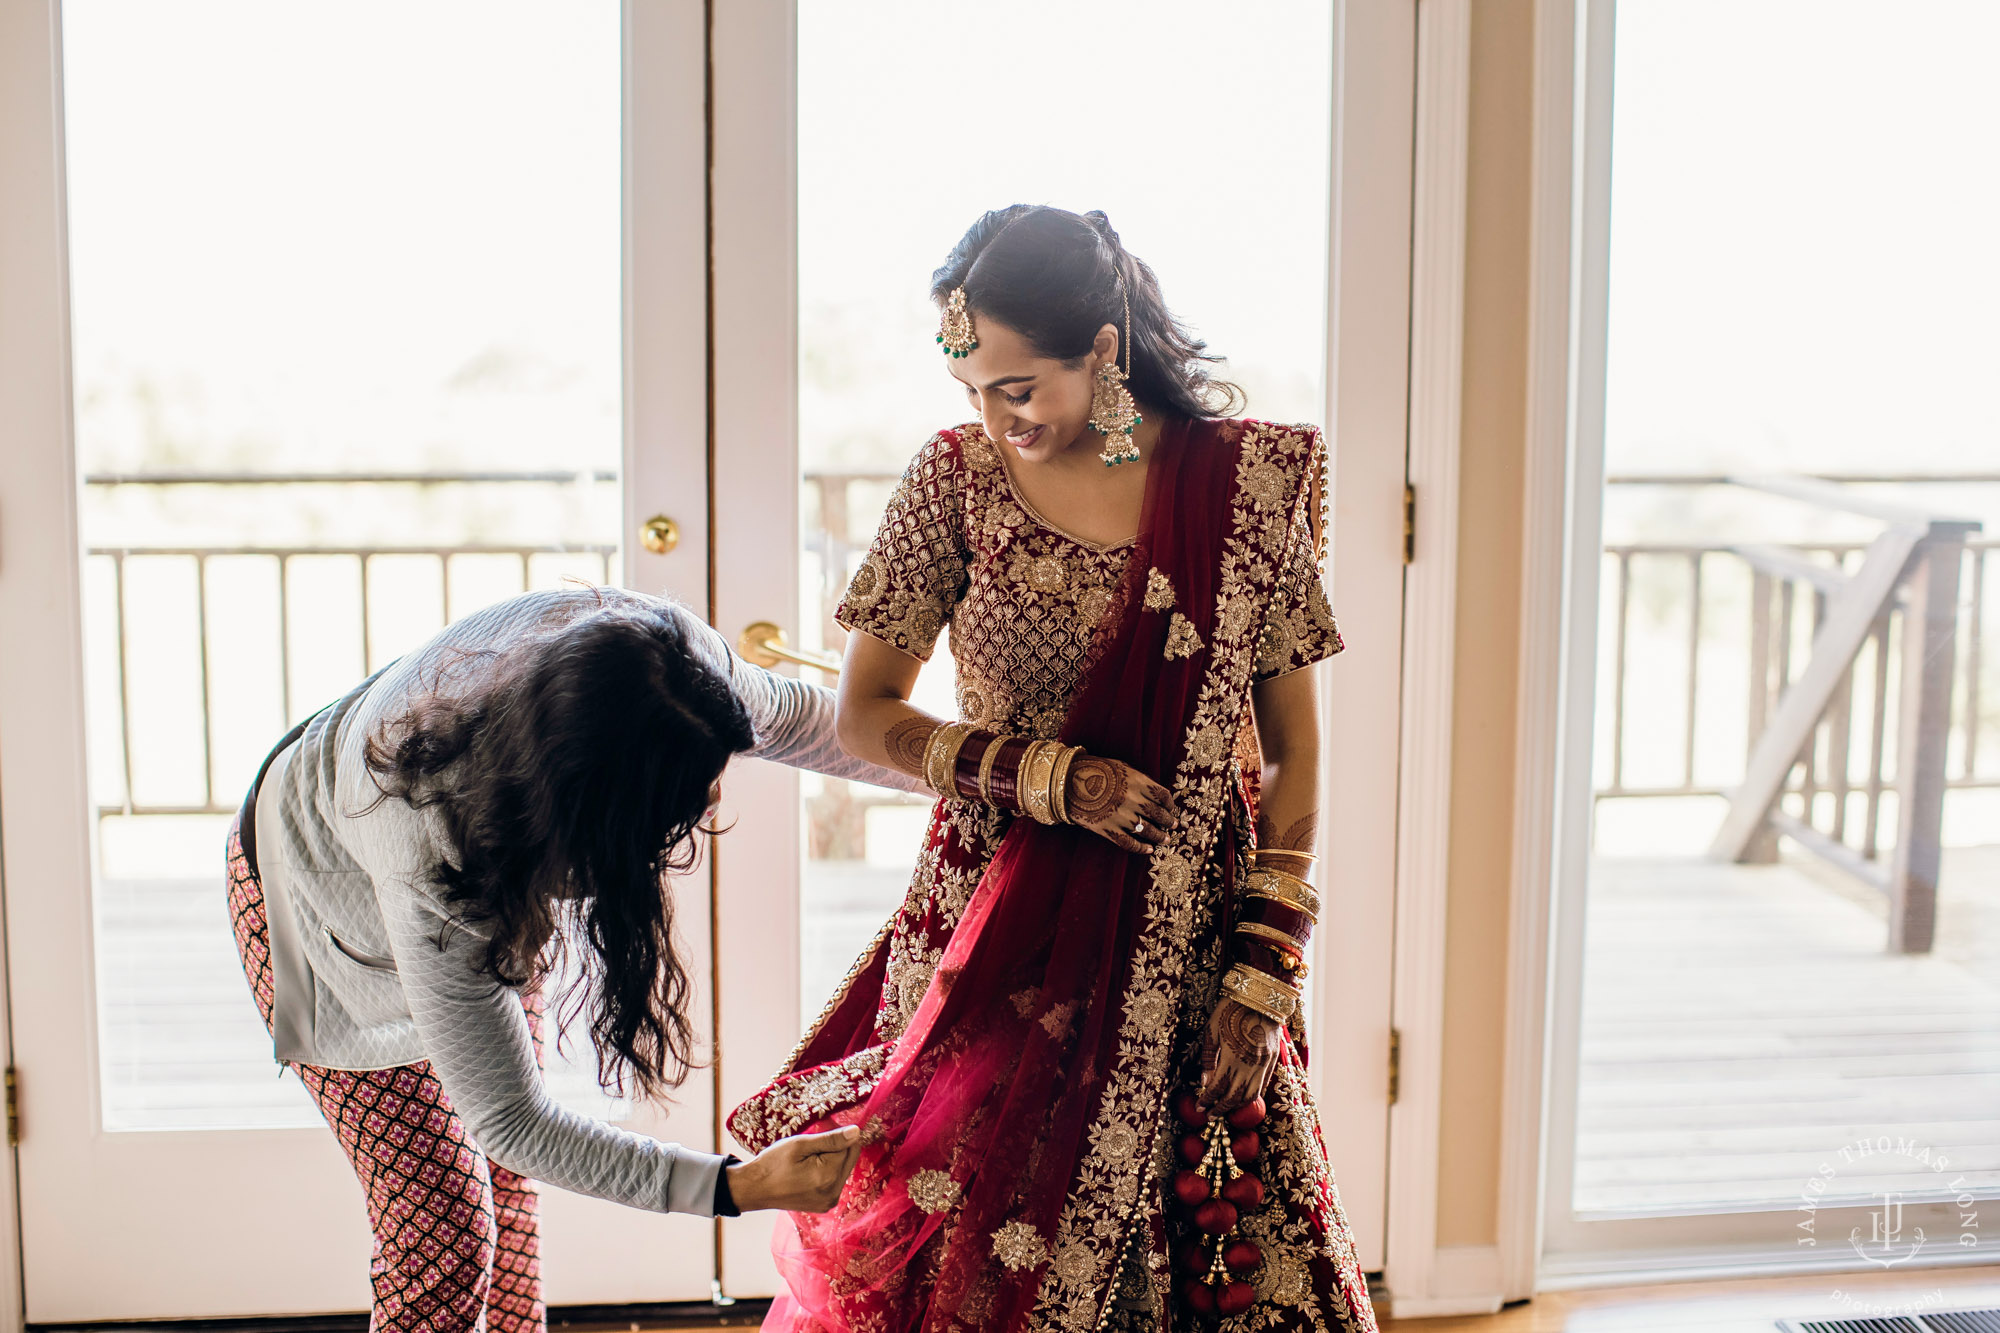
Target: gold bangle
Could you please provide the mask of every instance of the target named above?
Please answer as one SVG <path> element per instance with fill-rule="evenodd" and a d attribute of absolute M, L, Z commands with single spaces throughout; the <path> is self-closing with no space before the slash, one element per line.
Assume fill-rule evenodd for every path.
<path fill-rule="evenodd" d="M 951 799 L 955 794 L 952 777 L 958 753 L 974 728 L 973 724 L 962 722 L 944 723 L 932 733 L 926 748 L 923 778 L 932 790 L 942 798 Z"/>
<path fill-rule="evenodd" d="M 1317 858 L 1314 853 L 1294 850 L 1257 848 L 1251 852 L 1250 861 L 1251 867 L 1290 870 L 1303 875 L 1312 873 Z M 1286 858 L 1292 858 L 1288 864 Z"/>
<path fill-rule="evenodd" d="M 1240 934 L 1275 944 L 1286 950 L 1301 954 L 1306 946 L 1302 941 L 1278 928 L 1260 922 L 1244 921 L 1234 926 L 1234 933 Z"/>
<path fill-rule="evenodd" d="M 1081 746 L 1061 746 L 1058 742 L 1060 751 L 1051 772 L 1049 789 L 1051 811 L 1057 823 L 1070 823 L 1067 806 L 1067 785 L 1069 772 L 1076 756 L 1082 752 Z"/>
<path fill-rule="evenodd" d="M 1017 792 L 1024 810 L 1039 823 L 1049 825 L 1056 823 L 1049 791 L 1049 781 L 1062 748 L 1056 742 L 1037 740 L 1031 742 L 1021 761 L 1017 783 Z"/>
<path fill-rule="evenodd" d="M 982 801 L 988 805 L 998 807 L 996 802 L 990 791 L 990 779 L 1002 748 L 1013 737 L 1003 734 L 996 734 L 983 753 L 978 771 L 976 788 Z"/>
<path fill-rule="evenodd" d="M 1298 1006 L 1299 992 L 1261 971 L 1243 964 L 1237 964 L 1222 978 L 1221 989 L 1224 996 L 1279 1023 L 1288 1021 Z"/>
<path fill-rule="evenodd" d="M 1267 867 L 1260 867 L 1253 870 L 1248 877 L 1245 892 L 1246 896 L 1263 897 L 1300 911 L 1317 923 L 1320 907 L 1320 897 L 1309 883 L 1299 877 Z"/>
<path fill-rule="evenodd" d="M 1050 776 L 1050 804 L 1056 823 L 1071 824 L 1067 804 L 1067 784 L 1070 771 L 1077 756 L 1083 753 L 1082 746 L 1064 746 L 1058 758 Z"/>

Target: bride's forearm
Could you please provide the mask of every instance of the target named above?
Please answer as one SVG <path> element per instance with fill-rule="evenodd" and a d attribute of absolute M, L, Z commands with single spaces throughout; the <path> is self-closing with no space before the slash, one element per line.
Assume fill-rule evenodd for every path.
<path fill-rule="evenodd" d="M 868 635 L 857 632 L 850 637 L 841 670 L 837 698 L 836 727 L 840 745 L 855 758 L 892 768 L 921 781 L 924 776 L 924 755 L 931 736 L 944 722 L 909 703 L 921 661 Z"/>

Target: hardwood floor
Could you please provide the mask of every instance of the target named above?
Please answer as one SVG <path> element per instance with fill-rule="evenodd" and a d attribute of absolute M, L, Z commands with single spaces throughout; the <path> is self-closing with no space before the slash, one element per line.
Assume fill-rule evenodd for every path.
<path fill-rule="evenodd" d="M 1855 1318 L 1915 1307 L 1917 1311 L 2000 1307 L 2000 1266 L 1689 1282 L 1630 1287 L 1551 1291 L 1488 1316 L 1380 1321 L 1384 1333 L 1610 1333 L 1701 1331 L 1705 1333 L 1774 1333 L 1777 1318 Z"/>

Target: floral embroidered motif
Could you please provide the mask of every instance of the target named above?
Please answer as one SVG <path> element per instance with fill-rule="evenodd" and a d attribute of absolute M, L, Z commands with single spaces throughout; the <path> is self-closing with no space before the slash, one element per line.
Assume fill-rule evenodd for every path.
<path fill-rule="evenodd" d="M 1048 1247 L 1040 1235 L 1030 1223 L 1013 1219 L 998 1229 L 993 1242 L 993 1254 L 1010 1270 L 1032 1269 L 1049 1259 Z"/>
<path fill-rule="evenodd" d="M 1151 989 L 1136 993 L 1127 1003 L 1127 1013 L 1135 1024 L 1147 1028 L 1158 1028 L 1170 1021 L 1173 1015 L 1171 1002 L 1163 990 Z"/>
<path fill-rule="evenodd" d="M 1038 592 L 1051 593 L 1060 591 L 1067 586 L 1067 568 L 1062 560 L 1052 556 L 1044 556 L 1033 561 L 1029 567 L 1026 582 Z"/>
<path fill-rule="evenodd" d="M 1114 598 L 1111 589 L 1099 587 L 1089 587 L 1078 593 L 1076 608 L 1078 618 L 1092 625 L 1104 619 L 1112 606 Z"/>
<path fill-rule="evenodd" d="M 1158 568 L 1149 570 L 1144 606 L 1150 610 L 1168 610 L 1176 605 L 1176 596 L 1170 580 Z"/>
<path fill-rule="evenodd" d="M 1186 857 L 1176 852 L 1164 849 L 1153 853 L 1152 880 L 1168 895 L 1178 895 L 1185 892 L 1192 880 L 1192 868 Z"/>
<path fill-rule="evenodd" d="M 1201 649 L 1202 645 L 1199 635 L 1190 621 L 1178 611 L 1171 618 L 1163 655 L 1170 660 L 1190 656 Z"/>
<path fill-rule="evenodd" d="M 1070 1282 L 1087 1281 L 1095 1266 L 1095 1260 L 1087 1245 L 1079 1241 L 1072 1241 L 1061 1248 L 1054 1260 L 1051 1270 L 1062 1280 Z"/>
<path fill-rule="evenodd" d="M 961 1192 L 961 1185 L 943 1170 L 931 1169 L 918 1172 L 911 1176 L 907 1184 L 907 1190 L 912 1203 L 926 1213 L 934 1214 L 946 1211 L 956 1204 Z"/>
<path fill-rule="evenodd" d="M 1283 469 L 1273 462 L 1263 462 L 1245 471 L 1241 481 L 1242 488 L 1260 510 L 1274 508 L 1285 501 L 1288 488 L 1288 479 Z"/>
<path fill-rule="evenodd" d="M 1225 758 L 1229 749 L 1229 742 L 1218 725 L 1211 724 L 1202 728 L 1190 739 L 1187 749 L 1188 756 L 1199 768 L 1213 768 Z"/>
<path fill-rule="evenodd" d="M 1052 1039 L 1059 1039 L 1074 1015 L 1074 1004 L 1064 1003 L 1055 1006 L 1042 1016 L 1039 1023 Z"/>

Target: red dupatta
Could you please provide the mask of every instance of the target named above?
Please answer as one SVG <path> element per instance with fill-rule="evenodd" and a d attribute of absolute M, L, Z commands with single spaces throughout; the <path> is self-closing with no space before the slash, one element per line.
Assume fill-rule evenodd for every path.
<path fill-rule="evenodd" d="M 791 1215 L 793 1234 L 780 1233 L 777 1257 L 790 1289 L 765 1326 L 878 1333 L 966 1328 L 1094 1327 L 1112 1285 L 1162 1130 L 1198 875 L 1231 873 L 1237 859 L 1228 805 L 1230 752 L 1246 702 L 1256 643 L 1297 506 L 1308 502 L 1307 478 L 1316 476 L 1318 433 L 1216 422 L 1170 424 L 1150 464 L 1140 532 L 1102 640 L 1062 730 L 1063 739 L 1128 763 L 1173 787 L 1182 822 L 1150 857 L 1125 852 L 1086 830 L 1017 819 L 1009 826 L 955 930 L 924 998 L 865 1095 L 813 1120 L 811 1128 L 861 1124 L 864 1145 L 856 1172 L 832 1213 Z M 821 1025 L 795 1071 L 866 1047 L 876 986 L 862 985 Z"/>

